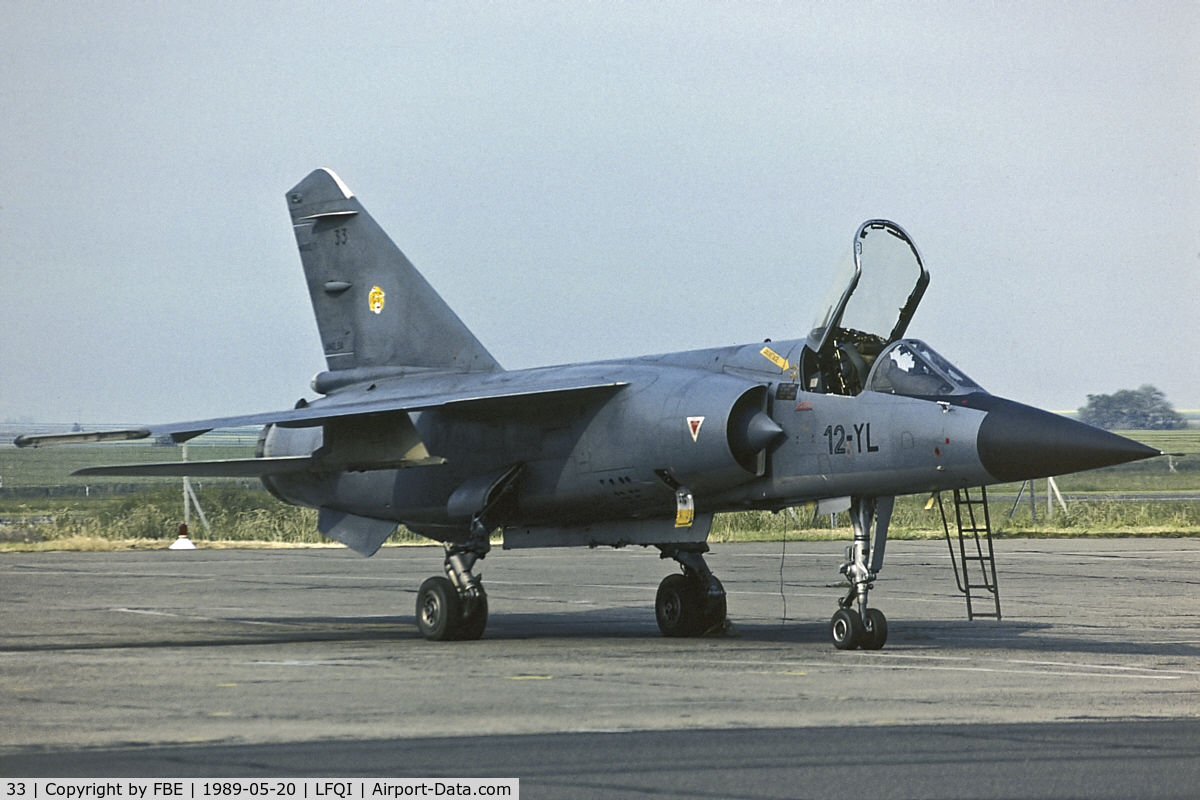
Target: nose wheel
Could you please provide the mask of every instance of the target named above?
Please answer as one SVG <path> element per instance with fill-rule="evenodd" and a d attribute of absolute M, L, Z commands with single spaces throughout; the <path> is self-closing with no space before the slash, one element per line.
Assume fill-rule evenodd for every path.
<path fill-rule="evenodd" d="M 842 650 L 856 649 L 863 634 L 863 623 L 859 614 L 852 609 L 841 608 L 834 614 L 830 624 L 831 640 L 836 648 Z"/>
<path fill-rule="evenodd" d="M 868 608 L 863 619 L 863 637 L 859 644 L 862 649 L 873 650 L 882 649 L 887 640 L 888 628 L 886 617 L 882 612 L 875 608 Z"/>
<path fill-rule="evenodd" d="M 833 615 L 830 625 L 831 642 L 838 650 L 849 650 L 860 648 L 867 650 L 881 650 L 887 640 L 888 628 L 885 615 L 876 608 L 867 608 L 865 615 L 860 615 L 854 608 L 842 607 Z"/>

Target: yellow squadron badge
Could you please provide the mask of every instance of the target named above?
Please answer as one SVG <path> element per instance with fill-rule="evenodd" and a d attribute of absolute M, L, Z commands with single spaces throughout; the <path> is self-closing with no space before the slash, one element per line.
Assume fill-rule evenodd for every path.
<path fill-rule="evenodd" d="M 384 308 L 385 298 L 385 292 L 378 286 L 374 286 L 368 295 L 369 307 L 372 312 L 376 314 L 380 314 Z"/>

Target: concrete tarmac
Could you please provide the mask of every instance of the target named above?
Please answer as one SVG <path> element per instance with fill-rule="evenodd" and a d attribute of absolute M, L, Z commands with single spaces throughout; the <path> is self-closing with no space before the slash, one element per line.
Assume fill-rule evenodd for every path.
<path fill-rule="evenodd" d="M 996 547 L 1004 621 L 967 621 L 944 542 L 893 542 L 871 601 L 888 615 L 891 633 L 884 651 L 836 652 L 828 642 L 828 622 L 838 596 L 843 542 L 715 545 L 708 562 L 725 584 L 738 636 L 669 641 L 659 635 L 652 610 L 657 583 L 676 567 L 647 549 L 495 551 L 481 564 L 492 612 L 487 632 L 479 642 L 431 643 L 419 639 L 412 617 L 416 589 L 424 578 L 442 572 L 437 548 L 390 548 L 367 560 L 342 549 L 34 554 L 0 555 L 0 774 L 7 776 L 519 776 L 525 797 L 832 797 L 1009 797 L 1194 796 L 1200 772 L 1200 542 L 1191 539 L 1001 540 Z"/>

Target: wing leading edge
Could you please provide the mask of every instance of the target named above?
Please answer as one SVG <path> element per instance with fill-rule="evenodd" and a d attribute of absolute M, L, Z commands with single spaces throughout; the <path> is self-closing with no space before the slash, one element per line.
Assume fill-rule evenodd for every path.
<path fill-rule="evenodd" d="M 484 407 L 494 402 L 532 401 L 570 394 L 602 393 L 607 390 L 616 391 L 629 383 L 622 381 L 552 384 L 545 388 L 491 387 L 433 393 L 425 395 L 407 395 L 370 400 L 322 403 L 290 410 L 157 425 L 127 430 L 82 432 L 63 434 L 35 434 L 18 436 L 14 441 L 16 447 L 35 447 L 56 445 L 138 440 L 153 437 L 169 436 L 179 444 L 215 429 L 274 424 L 284 427 L 315 427 L 333 420 L 363 415 L 428 410 L 445 407 L 466 409 L 473 406 Z"/>
<path fill-rule="evenodd" d="M 406 412 L 447 409 L 463 412 L 486 411 L 491 407 L 559 400 L 578 395 L 598 396 L 615 392 L 629 383 L 622 381 L 575 381 L 553 378 L 542 381 L 507 381 L 500 385 L 387 396 L 374 400 L 361 397 L 368 389 L 291 410 L 149 426 L 127 430 L 20 436 L 13 442 L 18 448 L 133 440 L 169 436 L 178 444 L 215 429 L 273 424 L 285 427 L 307 427 L 340 425 L 373 415 L 393 414 L 402 427 L 412 428 Z M 84 468 L 71 474 L 80 476 L 249 477 L 315 470 L 360 470 L 424 466 L 445 463 L 443 459 L 428 455 L 413 429 L 402 459 L 383 459 L 353 454 L 333 458 L 314 456 L 116 465 Z"/>

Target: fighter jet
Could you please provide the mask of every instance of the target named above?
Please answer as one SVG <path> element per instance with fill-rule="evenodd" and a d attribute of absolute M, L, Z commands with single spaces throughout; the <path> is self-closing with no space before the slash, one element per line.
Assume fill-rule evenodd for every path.
<path fill-rule="evenodd" d="M 489 553 L 492 533 L 502 530 L 503 548 L 654 546 L 682 568 L 663 579 L 656 596 L 657 623 L 666 636 L 696 636 L 724 624 L 727 594 L 704 560 L 713 514 L 753 509 L 775 511 L 833 499 L 848 506 L 855 536 L 842 571 L 850 587 L 829 624 L 835 647 L 881 649 L 887 639 L 887 618 L 867 601 L 884 561 L 887 532 L 895 497 L 1065 474 L 1161 455 L 1160 451 L 1092 427 L 990 394 L 926 343 L 903 337 L 930 279 L 910 236 L 894 222 L 873 219 L 861 225 L 810 330 L 800 339 L 514 371 L 504 370 L 388 237 L 342 180 L 329 169 L 317 169 L 285 194 L 328 368 L 314 377 L 310 386 L 321 398 L 280 411 L 111 431 L 18 437 L 16 446 L 169 437 L 178 444 L 216 428 L 262 424 L 254 459 L 85 468 L 75 475 L 255 476 L 281 501 L 318 509 L 318 530 L 367 557 L 400 526 L 445 545 L 445 575 L 426 579 L 416 597 L 416 623 L 427 640 L 477 640 L 487 625 L 488 601 L 476 564 Z"/>

